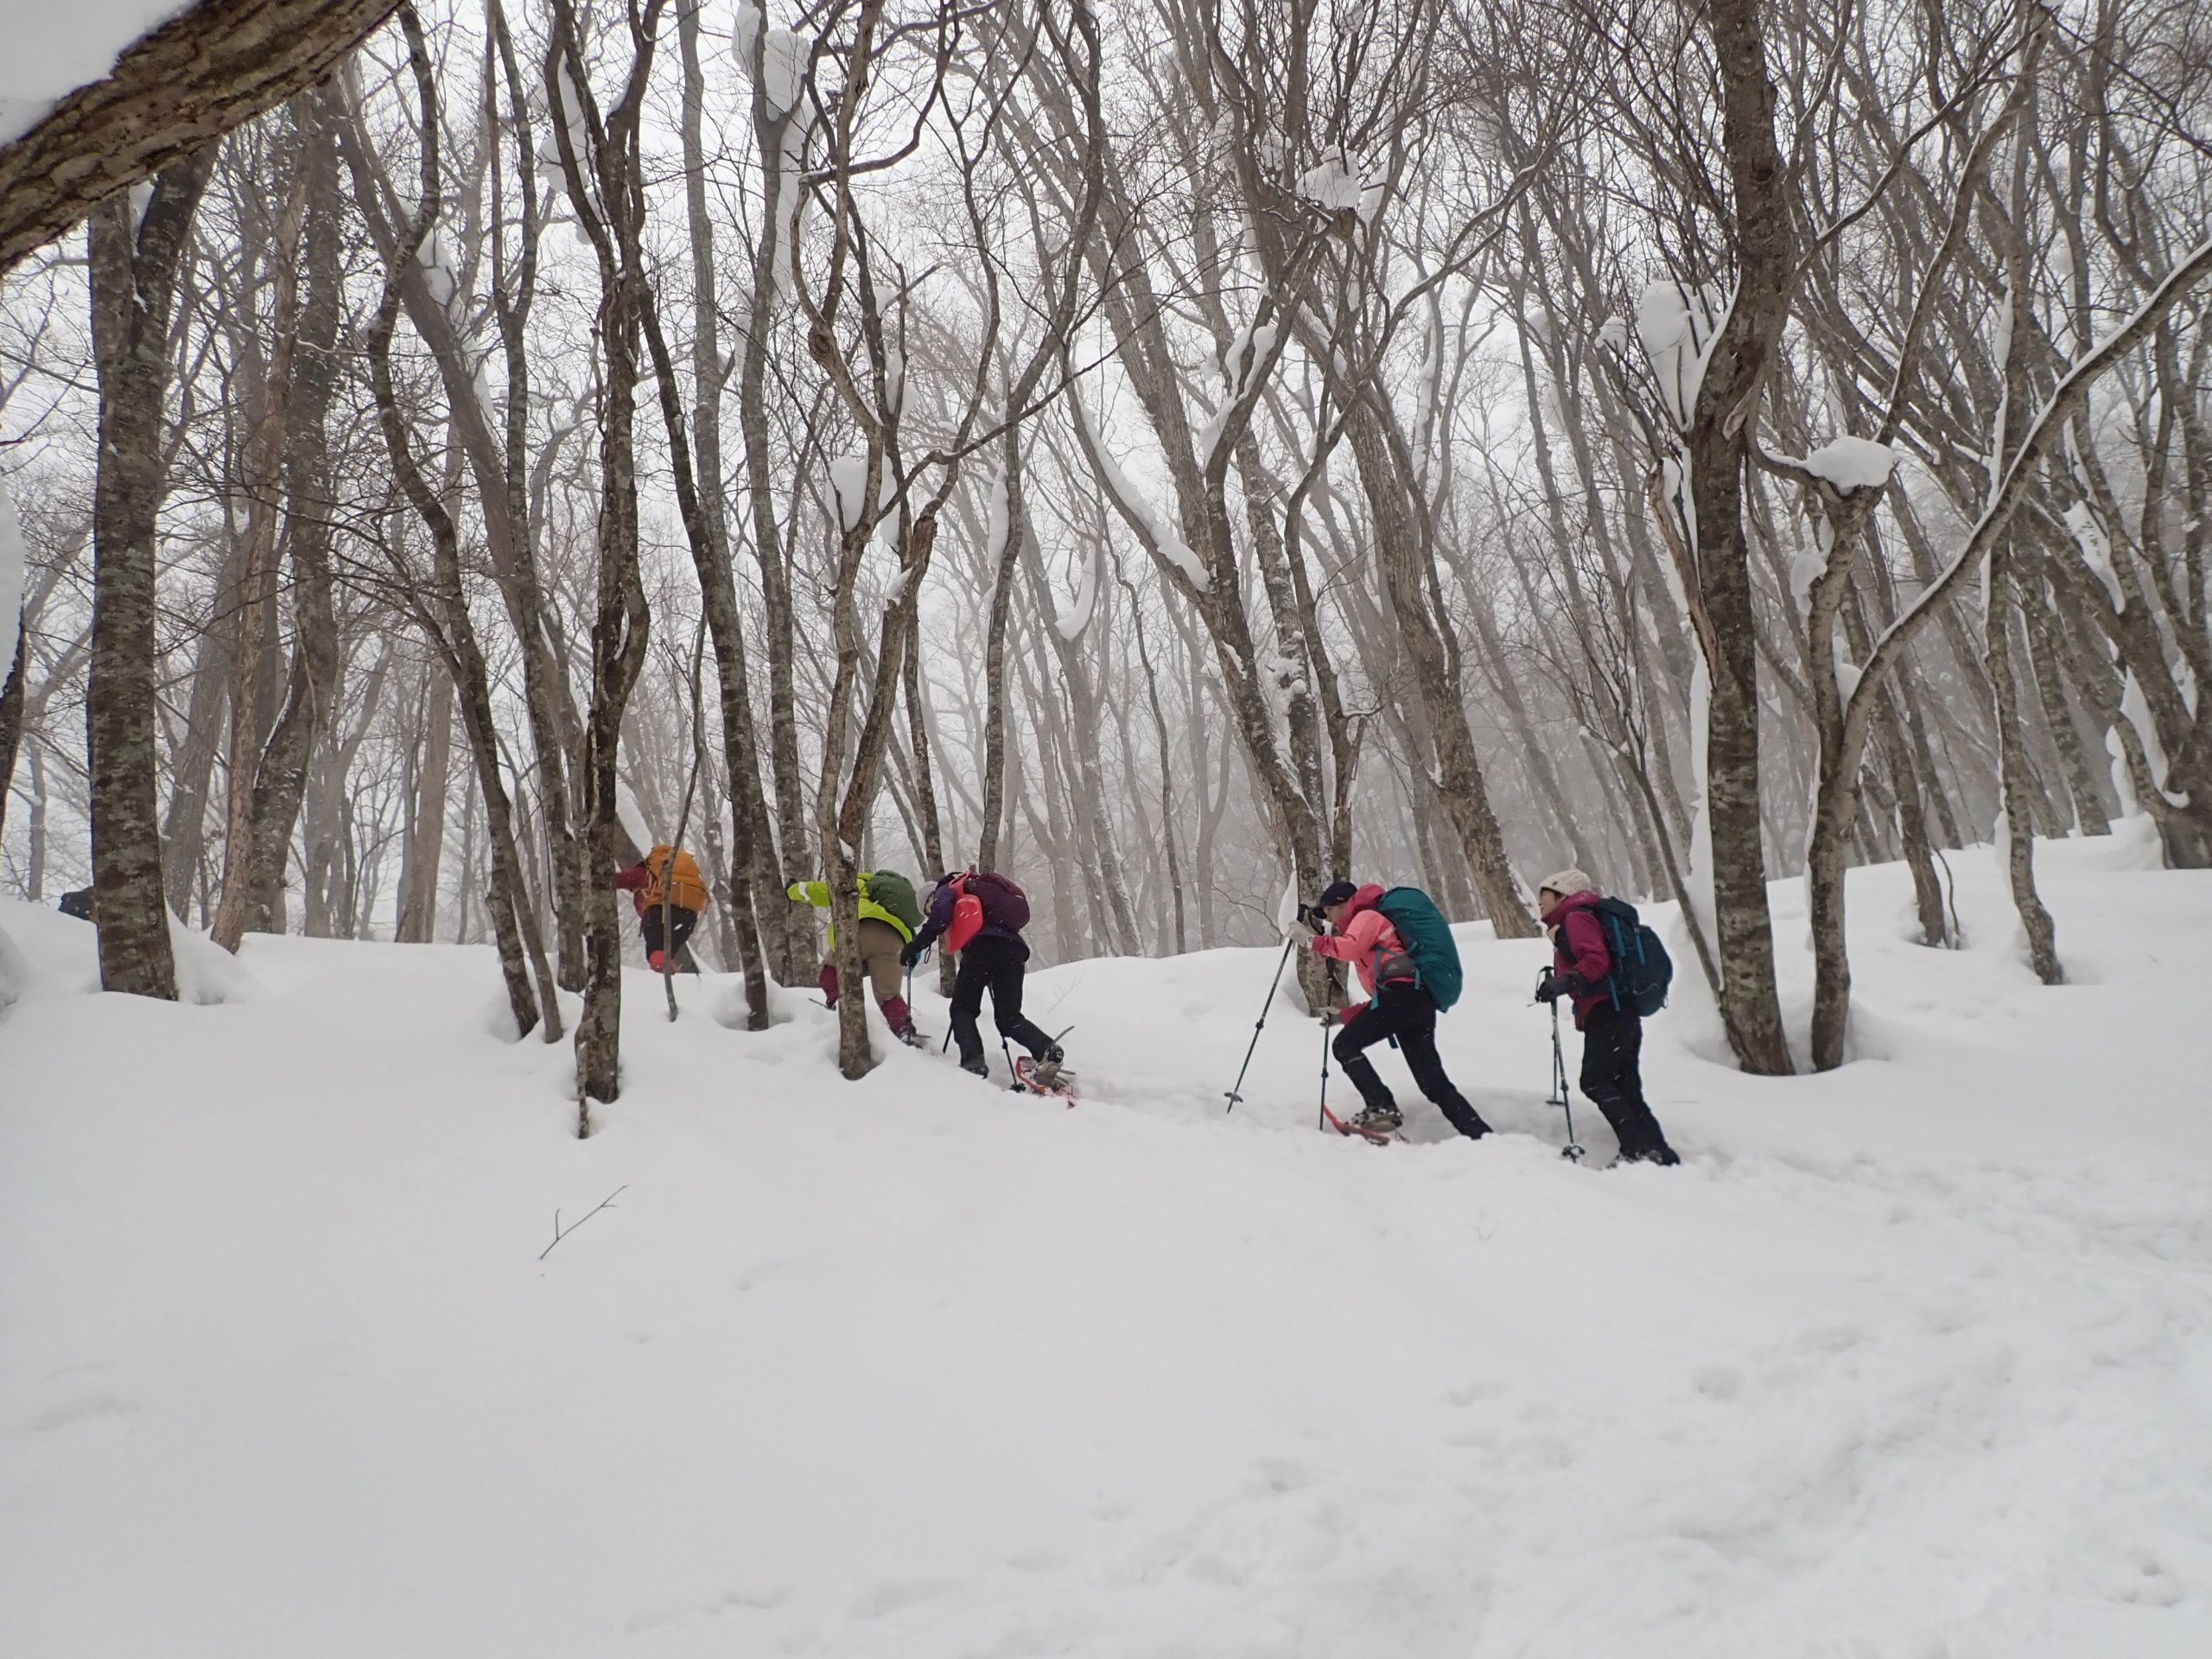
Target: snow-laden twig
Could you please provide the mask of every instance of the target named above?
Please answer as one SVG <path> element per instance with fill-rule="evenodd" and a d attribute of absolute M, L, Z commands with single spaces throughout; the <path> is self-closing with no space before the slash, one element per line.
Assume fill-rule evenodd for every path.
<path fill-rule="evenodd" d="M 613 1206 L 613 1200 L 627 1187 L 626 1183 L 615 1189 L 576 1223 L 563 1230 L 560 1224 L 560 1211 L 556 1208 L 554 1219 L 554 1237 L 537 1259 L 542 1262 L 563 1238 L 578 1229 L 602 1210 Z"/>

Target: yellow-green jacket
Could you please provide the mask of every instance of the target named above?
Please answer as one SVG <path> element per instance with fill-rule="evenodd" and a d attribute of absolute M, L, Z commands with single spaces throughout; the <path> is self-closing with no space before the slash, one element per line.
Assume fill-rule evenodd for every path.
<path fill-rule="evenodd" d="M 862 873 L 857 878 L 859 895 L 858 912 L 861 918 L 878 920 L 892 927 L 904 941 L 911 941 L 913 931 L 901 919 L 870 899 L 868 874 Z M 830 909 L 831 896 L 826 881 L 819 880 L 792 883 L 787 889 L 787 895 L 793 902 L 806 902 L 817 908 Z M 834 925 L 829 931 L 828 944 L 835 948 Z"/>

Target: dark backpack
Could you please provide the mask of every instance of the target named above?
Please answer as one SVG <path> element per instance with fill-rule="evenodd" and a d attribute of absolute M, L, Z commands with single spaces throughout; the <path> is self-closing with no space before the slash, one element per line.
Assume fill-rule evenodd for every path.
<path fill-rule="evenodd" d="M 1374 906 L 1397 932 L 1414 968 L 1415 982 L 1428 992 L 1440 1011 L 1449 1009 L 1457 1001 L 1463 988 L 1462 965 L 1449 925 L 1428 895 L 1417 887 L 1398 887 L 1384 892 Z"/>
<path fill-rule="evenodd" d="M 895 871 L 878 869 L 865 877 L 867 895 L 870 900 L 899 919 L 906 927 L 910 937 L 923 925 L 923 917 L 916 891 L 908 878 Z"/>
<path fill-rule="evenodd" d="M 1599 988 L 1610 995 L 1616 1007 L 1626 1007 L 1643 1017 L 1663 1010 L 1674 971 L 1671 958 L 1656 930 L 1641 922 L 1636 908 L 1620 899 L 1601 898 L 1591 907 L 1603 928 L 1611 964 Z"/>
<path fill-rule="evenodd" d="M 1025 892 L 1009 878 L 994 871 L 982 871 L 968 875 L 964 890 L 978 899 L 986 924 L 1019 934 L 1028 924 L 1032 912 Z"/>

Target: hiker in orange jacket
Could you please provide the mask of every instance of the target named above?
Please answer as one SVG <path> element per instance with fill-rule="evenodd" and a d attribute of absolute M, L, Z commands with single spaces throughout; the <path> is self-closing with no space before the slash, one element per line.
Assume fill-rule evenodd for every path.
<path fill-rule="evenodd" d="M 663 969 L 665 956 L 674 953 L 681 963 L 683 948 L 710 899 L 710 893 L 691 855 L 658 843 L 637 864 L 618 873 L 612 878 L 614 887 L 632 893 L 650 965 L 657 972 Z"/>

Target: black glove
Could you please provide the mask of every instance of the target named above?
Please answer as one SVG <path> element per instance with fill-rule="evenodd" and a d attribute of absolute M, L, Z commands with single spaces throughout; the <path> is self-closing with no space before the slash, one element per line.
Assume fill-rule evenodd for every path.
<path fill-rule="evenodd" d="M 1577 971 L 1569 969 L 1563 972 L 1547 972 L 1537 993 L 1540 1000 L 1548 1002 L 1562 996 L 1573 1000 L 1587 996 L 1591 990 L 1588 982 Z"/>
<path fill-rule="evenodd" d="M 901 949 L 899 958 L 902 967 L 911 969 L 916 966 L 925 953 L 925 948 L 917 942 L 910 941 Z"/>

